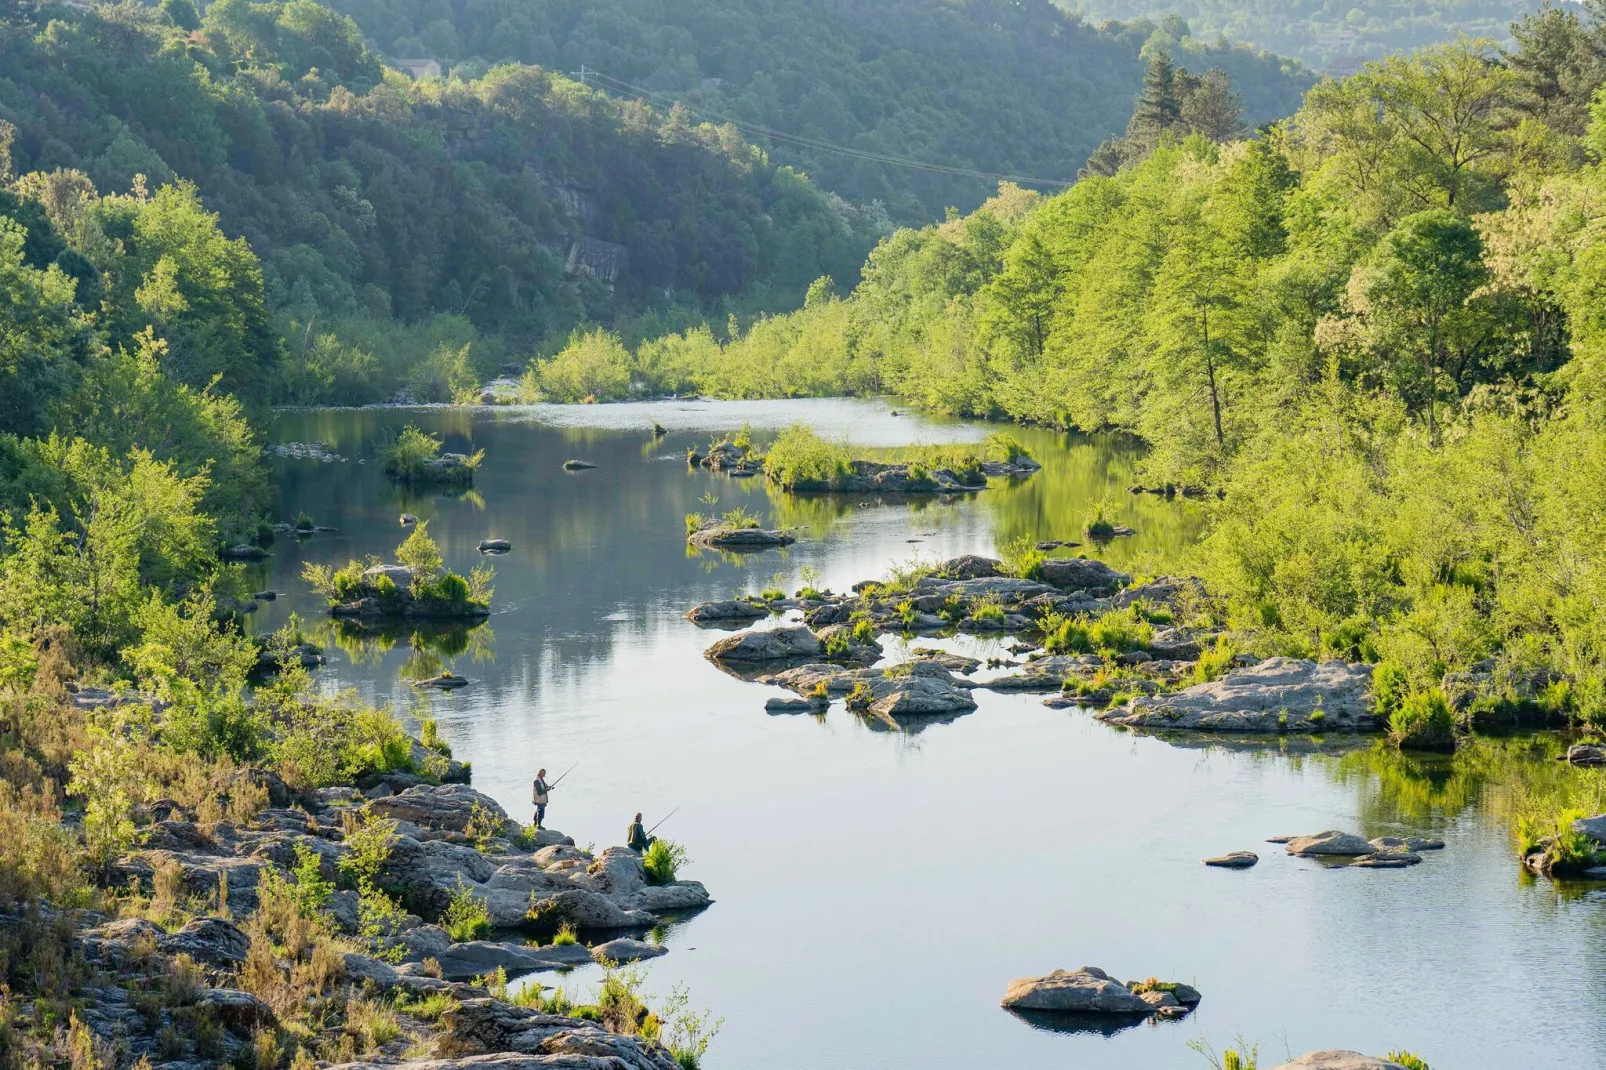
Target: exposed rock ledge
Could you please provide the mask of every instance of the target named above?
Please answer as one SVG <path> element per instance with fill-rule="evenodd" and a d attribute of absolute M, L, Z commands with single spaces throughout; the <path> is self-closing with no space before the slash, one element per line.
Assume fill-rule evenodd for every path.
<path fill-rule="evenodd" d="M 1378 727 L 1370 695 L 1372 666 L 1335 661 L 1323 662 L 1271 657 L 1255 665 L 1232 670 L 1219 680 L 1190 687 L 1171 694 L 1136 698 L 1127 705 L 1110 709 L 1095 715 L 1104 722 L 1131 727 L 1257 732 L 1361 731 Z"/>
<path fill-rule="evenodd" d="M 698 547 L 738 552 L 759 550 L 790 545 L 797 541 L 794 537 L 782 531 L 747 528 L 714 527 L 694 532 L 688 536 L 688 544 Z"/>

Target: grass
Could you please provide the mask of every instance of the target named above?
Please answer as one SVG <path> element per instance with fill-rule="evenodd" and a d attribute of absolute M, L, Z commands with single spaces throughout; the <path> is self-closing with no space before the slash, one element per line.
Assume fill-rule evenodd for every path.
<path fill-rule="evenodd" d="M 1214 647 L 1202 651 L 1189 679 L 1192 684 L 1200 684 L 1212 682 L 1225 675 L 1234 665 L 1238 652 L 1236 646 L 1226 635 L 1219 636 Z"/>
<path fill-rule="evenodd" d="M 654 838 L 641 859 L 649 885 L 668 885 L 676 880 L 678 869 L 689 862 L 687 851 L 682 845 L 662 837 Z"/>
<path fill-rule="evenodd" d="M 989 593 L 976 599 L 971 610 L 971 619 L 978 621 L 1001 621 L 1005 619 L 1006 613 L 1001 599 L 997 594 Z"/>
<path fill-rule="evenodd" d="M 491 917 L 488 906 L 483 899 L 477 898 L 459 876 L 457 889 L 440 921 L 454 942 L 460 943 L 480 939 L 491 931 Z"/>
<path fill-rule="evenodd" d="M 1115 535 L 1115 508 L 1109 496 L 1105 495 L 1091 507 L 1084 520 L 1084 532 L 1092 538 L 1105 538 Z"/>
<path fill-rule="evenodd" d="M 1082 615 L 1075 618 L 1056 613 L 1047 614 L 1040 619 L 1039 626 L 1044 635 L 1045 649 L 1051 654 L 1096 653 L 1107 658 L 1145 648 L 1153 641 L 1153 627 L 1129 606 L 1126 610 L 1110 610 L 1095 620 Z"/>
<path fill-rule="evenodd" d="M 1391 1050 L 1387 1057 L 1387 1061 L 1399 1064 L 1407 1070 L 1431 1070 L 1428 1064 L 1415 1052 L 1406 1052 L 1402 1050 Z"/>
<path fill-rule="evenodd" d="M 578 944 L 578 937 L 576 931 L 572 925 L 564 924 L 558 930 L 552 942 L 554 946 L 571 946 Z"/>
<path fill-rule="evenodd" d="M 1443 690 L 1435 689 L 1408 694 L 1388 716 L 1390 742 L 1402 749 L 1449 752 L 1454 750 L 1456 744 L 1455 721 Z"/>

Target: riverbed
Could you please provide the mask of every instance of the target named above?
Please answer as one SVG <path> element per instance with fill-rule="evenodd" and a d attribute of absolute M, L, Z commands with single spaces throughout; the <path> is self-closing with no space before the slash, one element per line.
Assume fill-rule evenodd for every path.
<path fill-rule="evenodd" d="M 781 692 L 728 677 L 700 655 L 719 635 L 681 619 L 689 605 L 773 584 L 795 591 L 806 567 L 837 591 L 906 561 L 988 553 L 1017 538 L 1078 540 L 1086 512 L 1106 495 L 1136 536 L 1081 550 L 1136 575 L 1163 572 L 1203 531 L 1203 505 L 1126 493 L 1141 455 L 1131 442 L 1010 428 L 1045 466 L 1035 477 L 944 502 L 788 498 L 763 484 L 687 469 L 684 452 L 747 422 L 760 439 L 797 420 L 863 447 L 978 440 L 996 427 L 895 412 L 885 401 L 811 401 L 296 411 L 277 415 L 272 441 L 324 442 L 335 460 L 275 459 L 283 515 L 338 528 L 299 542 L 281 538 L 255 580 L 280 592 L 253 626 L 325 619 L 299 570 L 394 551 L 404 510 L 426 520 L 452 568 L 467 572 L 482 538 L 505 538 L 488 626 L 442 645 L 333 642 L 319 682 L 438 721 L 457 758 L 473 762 L 474 784 L 527 822 L 530 778 L 578 766 L 554 793 L 546 823 L 598 848 L 620 842 L 635 810 L 690 851 L 684 876 L 704 881 L 717 902 L 661 932 L 670 954 L 643 967 L 649 994 L 682 986 L 725 1022 L 704 1063 L 709 1070 L 1063 1067 L 1163 1070 L 1208 1067 L 1189 1040 L 1260 1042 L 1263 1067 L 1312 1048 L 1415 1049 L 1437 1069 L 1606 1067 L 1606 885 L 1555 886 L 1520 875 L 1507 830 L 1472 791 L 1447 791 L 1448 767 L 1392 762 L 1364 741 L 1291 739 L 1247 745 L 1144 737 L 1105 727 L 1081 709 L 1045 709 L 1039 696 L 976 692 L 976 712 L 911 733 L 875 728 L 836 705 L 824 717 L 766 715 L 763 700 Z M 998 1008 L 1010 978 L 1081 966 L 1194 983 L 1205 999 L 1192 1017 L 1105 1033 L 1043 1030 Z M 393 487 L 371 460 L 379 437 L 411 423 L 445 437 L 448 450 L 486 450 L 473 491 L 417 494 Z M 1326 829 L 1442 837 L 1448 846 L 1409 870 L 1327 869 L 1263 841 Z M 741 559 L 686 550 L 683 515 L 709 509 L 705 495 L 798 531 L 797 545 Z M 473 682 L 455 695 L 420 694 L 409 681 L 447 665 Z M 1202 856 L 1256 849 L 1262 862 L 1243 873 L 1204 868 Z M 585 991 L 597 980 L 590 971 L 539 980 Z M 569 458 L 597 467 L 565 472 Z"/>

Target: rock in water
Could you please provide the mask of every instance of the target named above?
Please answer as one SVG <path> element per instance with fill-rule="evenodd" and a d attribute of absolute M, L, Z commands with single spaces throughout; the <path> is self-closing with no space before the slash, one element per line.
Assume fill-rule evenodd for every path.
<path fill-rule="evenodd" d="M 415 681 L 413 686 L 420 688 L 431 687 L 442 690 L 456 690 L 470 685 L 468 679 L 449 672 L 444 672 L 437 676 L 422 680 Z"/>
<path fill-rule="evenodd" d="M 736 552 L 754 551 L 790 545 L 796 541 L 794 537 L 781 531 L 764 530 L 755 528 L 731 528 L 718 527 L 695 532 L 688 536 L 688 544 L 702 548 L 728 550 Z"/>
<path fill-rule="evenodd" d="M 399 523 L 404 526 L 413 525 L 419 523 L 419 518 L 413 514 L 404 512 L 400 516 Z"/>
<path fill-rule="evenodd" d="M 1335 830 L 1329 830 L 1314 835 L 1294 837 L 1287 841 L 1286 848 L 1288 854 L 1305 857 L 1316 856 L 1361 856 L 1375 853 L 1376 849 L 1371 843 L 1358 836 Z"/>
<path fill-rule="evenodd" d="M 1400 1064 L 1350 1051 L 1331 1050 L 1307 1053 L 1292 1061 L 1278 1066 L 1273 1070 L 1406 1070 Z"/>
<path fill-rule="evenodd" d="M 1606 764 L 1606 750 L 1597 745 L 1583 744 L 1578 744 L 1570 747 L 1565 759 L 1571 764 L 1579 766 L 1595 766 Z"/>
<path fill-rule="evenodd" d="M 1095 716 L 1104 722 L 1132 727 L 1254 732 L 1372 729 L 1378 726 L 1369 697 L 1372 667 L 1335 661 L 1319 663 L 1301 659 L 1269 658 L 1253 666 L 1233 670 L 1219 680 L 1186 688 L 1174 694 L 1135 698 L 1129 705 L 1106 710 Z"/>
<path fill-rule="evenodd" d="M 478 550 L 483 554 L 500 554 L 508 552 L 512 549 L 510 540 L 497 538 L 481 540 L 478 544 Z"/>
<path fill-rule="evenodd" d="M 1248 851 L 1235 851 L 1225 855 L 1203 859 L 1203 865 L 1225 868 L 1242 869 L 1252 867 L 1258 863 L 1258 854 Z"/>
<path fill-rule="evenodd" d="M 591 948 L 592 958 L 598 961 L 605 961 L 617 964 L 625 964 L 661 956 L 668 953 L 668 949 L 659 945 L 628 938 L 617 938 Z"/>
<path fill-rule="evenodd" d="M 1600 844 L 1606 844 L 1606 814 L 1601 814 L 1590 817 L 1581 818 L 1574 821 L 1572 827 L 1577 832 Z"/>
<path fill-rule="evenodd" d="M 564 462 L 562 467 L 566 470 L 573 471 L 595 469 L 597 465 L 582 460 L 574 459 L 569 459 Z"/>
<path fill-rule="evenodd" d="M 746 600 L 702 602 L 685 613 L 686 619 L 698 623 L 708 623 L 732 621 L 737 622 L 755 620 L 767 616 L 768 611 L 765 607 Z"/>
<path fill-rule="evenodd" d="M 1001 1005 L 1008 1009 L 1070 1013 L 1088 1013 L 1122 1015 L 1146 1015 L 1152 1012 L 1151 1006 L 1121 983 L 1111 979 L 1107 973 L 1095 967 L 1084 967 L 1075 971 L 1057 970 L 1046 976 L 1021 978 L 1011 982 Z"/>
<path fill-rule="evenodd" d="M 817 656 L 821 649 L 818 638 L 805 626 L 798 625 L 766 630 L 748 630 L 722 639 L 706 650 L 705 657 L 715 661 L 742 662 L 755 662 L 783 660 Z"/>
<path fill-rule="evenodd" d="M 1368 842 L 1380 853 L 1395 852 L 1418 852 L 1426 850 L 1439 850 L 1445 847 L 1444 840 L 1431 839 L 1408 836 L 1404 837 L 1385 836 L 1374 838 Z"/>

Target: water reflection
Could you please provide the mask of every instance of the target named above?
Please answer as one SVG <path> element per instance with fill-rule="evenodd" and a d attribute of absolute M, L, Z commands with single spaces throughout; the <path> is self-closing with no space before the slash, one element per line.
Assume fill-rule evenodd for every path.
<path fill-rule="evenodd" d="M 645 968 L 653 995 L 680 983 L 727 1021 L 705 1064 L 711 1070 L 778 1070 L 806 1057 L 822 1067 L 1100 1066 L 1120 1070 L 1197 1070 L 1202 1061 L 1184 1042 L 1202 1033 L 1219 1044 L 1239 1032 L 1277 1049 L 1415 1047 L 1435 1066 L 1595 1067 L 1606 1044 L 1606 888 L 1527 882 L 1515 864 L 1510 826 L 1528 807 L 1597 798 L 1599 782 L 1566 767 L 1545 736 L 1493 741 L 1446 760 L 1402 757 L 1356 737 L 1227 738 L 1114 731 L 1078 709 L 1047 710 L 1038 696 L 975 691 L 975 713 L 895 726 L 832 706 L 825 715 L 765 716 L 764 699 L 784 692 L 730 677 L 701 656 L 716 636 L 681 618 L 691 603 L 803 580 L 840 591 L 901 561 L 990 552 L 1015 538 L 1078 540 L 1086 514 L 1105 496 L 1136 536 L 1078 549 L 1130 572 L 1159 572 L 1198 535 L 1206 505 L 1125 493 L 1138 455 L 1129 442 L 1014 430 L 1045 466 L 1034 478 L 956 499 L 876 502 L 790 496 L 686 467 L 684 449 L 749 422 L 761 439 L 798 420 L 871 447 L 985 438 L 987 425 L 890 416 L 878 402 L 808 402 L 467 410 L 296 412 L 278 418 L 276 441 L 326 441 L 346 462 L 275 461 L 284 511 L 341 529 L 279 544 L 252 582 L 284 593 L 255 616 L 254 628 L 327 617 L 299 577 L 301 565 L 394 554 L 402 510 L 426 519 L 451 568 L 467 571 L 482 538 L 506 538 L 489 627 L 447 637 L 416 631 L 330 635 L 320 682 L 435 716 L 456 757 L 473 762 L 475 784 L 523 817 L 534 768 L 580 766 L 555 796 L 548 820 L 583 843 L 617 843 L 632 812 L 679 809 L 672 827 L 717 901 L 706 913 L 665 926 L 666 955 Z M 1026 1027 L 997 1004 L 1010 978 L 1085 965 L 1194 982 L 1206 999 L 1184 1027 L 1067 1034 Z M 409 422 L 443 436 L 451 451 L 487 450 L 473 495 L 406 492 L 370 463 L 377 434 Z M 1439 836 L 1448 847 L 1409 871 L 1324 870 L 1261 845 L 1267 837 L 1326 829 Z M 683 519 L 708 493 L 801 532 L 795 546 L 752 556 L 686 553 Z M 980 658 L 1011 656 L 1006 642 L 966 635 L 886 640 L 889 660 L 929 645 Z M 437 664 L 475 678 L 453 696 L 416 692 L 411 682 Z M 1244 873 L 1205 869 L 1200 857 L 1258 847 L 1262 862 Z M 1494 986 L 1431 982 L 1466 976 L 1500 978 Z M 571 456 L 599 465 L 581 473 L 561 469 Z"/>

